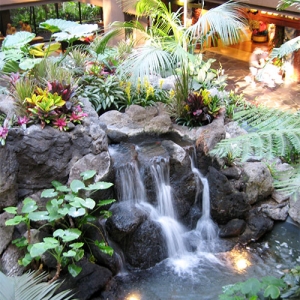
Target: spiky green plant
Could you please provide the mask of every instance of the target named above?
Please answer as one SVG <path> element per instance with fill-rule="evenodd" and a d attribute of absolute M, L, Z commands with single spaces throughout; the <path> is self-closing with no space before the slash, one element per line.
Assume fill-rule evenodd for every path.
<path fill-rule="evenodd" d="M 25 273 L 21 276 L 11 277 L 7 276 L 0 271 L 0 299 L 7 300 L 13 299 L 16 300 L 33 300 L 31 299 L 40 300 L 66 300 L 72 298 L 71 291 L 64 291 L 59 293 L 55 295 L 56 290 L 58 289 L 61 284 L 57 281 L 50 284 L 47 281 L 47 274 L 45 273 L 39 274 L 38 270 L 37 272 L 31 272 Z"/>

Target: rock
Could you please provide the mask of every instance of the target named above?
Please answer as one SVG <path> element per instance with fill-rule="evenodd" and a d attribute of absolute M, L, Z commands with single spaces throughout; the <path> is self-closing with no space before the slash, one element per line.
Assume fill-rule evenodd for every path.
<path fill-rule="evenodd" d="M 277 203 L 281 203 L 288 200 L 290 197 L 290 193 L 289 193 L 282 191 L 274 190 L 271 196 Z"/>
<path fill-rule="evenodd" d="M 170 75 L 172 76 L 169 76 L 165 78 L 163 78 L 162 89 L 169 90 L 174 89 L 175 87 L 176 80 L 176 76 L 174 75 Z"/>
<path fill-rule="evenodd" d="M 247 222 L 247 227 L 243 234 L 242 235 L 239 240 L 241 244 L 245 245 L 251 242 L 259 240 L 262 236 L 273 228 L 274 223 L 275 222 L 268 217 L 261 214 L 260 214 L 258 209 L 252 209 L 249 214 Z"/>
<path fill-rule="evenodd" d="M 75 179 L 77 179 L 82 180 L 81 173 L 88 170 L 95 170 L 96 174 L 94 178 L 94 182 L 103 181 L 107 181 L 107 180 L 112 178 L 112 166 L 110 156 L 108 152 L 104 151 L 99 154 L 95 155 L 90 153 L 84 156 L 75 163 L 71 168 L 68 182 L 69 184 Z"/>
<path fill-rule="evenodd" d="M 96 220 L 98 221 L 88 223 L 83 226 L 83 233 L 84 237 L 87 241 L 87 244 L 92 254 L 95 259 L 95 263 L 99 265 L 103 266 L 107 268 L 115 275 L 119 272 L 122 267 L 122 260 L 118 252 L 119 249 L 112 243 L 109 240 L 104 226 L 101 225 L 100 220 Z M 113 248 L 114 252 L 112 256 L 103 252 L 99 248 L 95 243 L 96 242 L 102 242 L 102 241 L 106 243 Z"/>
<path fill-rule="evenodd" d="M 278 204 L 276 203 L 270 203 L 266 204 L 262 204 L 260 207 L 260 209 L 266 216 L 270 217 L 273 220 L 283 221 L 287 219 L 288 216 L 289 206 L 287 203 Z"/>
<path fill-rule="evenodd" d="M 4 147 L 0 146 L 0 212 L 2 212 L 3 208 L 11 206 L 16 206 L 18 201 L 17 194 L 18 191 L 17 178 L 18 165 L 14 151 L 6 146 Z"/>
<path fill-rule="evenodd" d="M 147 213 L 141 209 L 137 207 L 128 201 L 124 201 L 122 202 L 114 203 L 110 209 L 112 216 L 107 220 L 106 225 L 107 230 L 111 237 L 117 242 L 121 242 L 121 240 L 130 234 L 132 234 L 142 222 L 146 220 L 147 216 Z"/>
<path fill-rule="evenodd" d="M 213 122 L 205 126 L 200 128 L 199 132 L 197 132 L 197 137 L 196 144 L 198 151 L 200 151 L 205 155 L 209 155 L 209 152 L 215 147 L 217 143 L 223 139 L 224 139 L 225 135 L 224 122 L 224 112 L 221 112 L 219 116 L 215 118 Z"/>
<path fill-rule="evenodd" d="M 130 265 L 136 268 L 146 269 L 152 267 L 156 264 L 167 258 L 168 254 L 165 242 L 165 238 L 162 232 L 162 230 L 158 223 L 150 220 L 147 220 L 139 226 L 135 232 L 122 241 L 122 245 L 121 247 L 127 260 Z"/>
<path fill-rule="evenodd" d="M 96 264 L 90 262 L 86 259 L 83 259 L 75 264 L 83 269 L 76 277 L 72 277 L 70 274 L 62 275 L 59 279 L 63 281 L 57 292 L 58 293 L 62 291 L 70 289 L 74 295 L 75 299 L 86 300 L 90 299 L 93 295 L 105 289 L 105 287 L 112 278 L 112 273 L 107 269 Z"/>
<path fill-rule="evenodd" d="M 156 222 L 148 220 L 148 212 L 126 201 L 114 204 L 111 208 L 112 216 L 107 220 L 106 225 L 107 230 L 110 236 L 117 242 L 124 254 L 127 262 L 132 266 L 138 268 L 148 268 L 153 266 L 167 257 L 167 250 L 165 245 L 164 238 L 160 225 Z"/>
<path fill-rule="evenodd" d="M 221 173 L 225 175 L 228 179 L 234 179 L 238 180 L 240 177 L 242 173 L 241 169 L 237 167 L 227 167 L 229 168 L 221 169 Z"/>
<path fill-rule="evenodd" d="M 0 112 L 4 113 L 10 121 L 12 119 L 15 113 L 15 102 L 13 98 L 7 95 L 1 94 L 0 95 Z"/>
<path fill-rule="evenodd" d="M 270 172 L 268 168 L 265 163 L 259 162 L 248 162 L 243 164 L 243 174 L 245 185 L 245 192 L 247 195 L 249 204 L 253 204 L 260 200 L 265 199 L 272 194 L 273 190 L 273 180 Z"/>
<path fill-rule="evenodd" d="M 171 130 L 172 126 L 172 123 L 169 115 L 165 115 L 160 115 L 153 118 L 150 120 L 152 121 L 147 124 L 146 124 L 144 128 L 145 132 L 149 133 L 162 134 L 167 133 Z"/>
<path fill-rule="evenodd" d="M 246 227 L 246 223 L 244 220 L 238 219 L 231 219 L 226 225 L 221 228 L 219 233 L 219 237 L 224 238 L 236 237 L 240 235 L 245 231 Z"/>
<path fill-rule="evenodd" d="M 207 179 L 209 184 L 210 189 L 211 211 L 211 215 L 215 222 L 219 224 L 225 224 L 232 219 L 245 219 L 250 207 L 249 203 L 247 203 L 247 196 L 245 193 L 236 191 L 226 177 L 226 176 L 212 167 L 209 167 L 209 171 L 207 175 Z"/>
<path fill-rule="evenodd" d="M 10 219 L 12 215 L 11 215 L 6 212 L 0 214 L 0 242 L 1 240 L 0 247 L 0 256 L 10 243 L 12 239 L 14 228 L 13 226 L 6 226 L 5 223 L 8 219 Z"/>
<path fill-rule="evenodd" d="M 2 270 L 1 271 L 5 274 L 9 276 L 17 276 L 22 275 L 25 269 L 24 267 L 19 265 L 18 262 L 19 258 L 23 256 L 23 251 L 14 245 L 10 244 L 3 253 L 1 259 Z"/>
<path fill-rule="evenodd" d="M 298 192 L 297 192 L 291 196 L 290 201 L 290 205 L 289 214 L 292 219 L 299 224 L 300 224 L 300 193 Z"/>
<path fill-rule="evenodd" d="M 225 123 L 226 138 L 233 138 L 242 135 L 247 134 L 247 131 L 240 127 L 237 122 L 230 122 L 226 124 Z"/>

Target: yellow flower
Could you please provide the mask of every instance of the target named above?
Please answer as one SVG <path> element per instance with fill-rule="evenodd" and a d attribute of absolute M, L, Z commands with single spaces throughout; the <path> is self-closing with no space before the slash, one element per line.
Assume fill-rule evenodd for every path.
<path fill-rule="evenodd" d="M 129 80 L 126 85 L 125 92 L 129 101 L 131 98 L 131 83 Z"/>
<path fill-rule="evenodd" d="M 162 88 L 162 86 L 164 82 L 164 79 L 160 79 L 159 82 L 159 86 L 161 90 Z"/>

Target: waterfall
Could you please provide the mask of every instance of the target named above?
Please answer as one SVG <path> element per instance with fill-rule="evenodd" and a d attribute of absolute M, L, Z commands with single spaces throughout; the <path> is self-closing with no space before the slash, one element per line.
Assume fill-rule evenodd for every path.
<path fill-rule="evenodd" d="M 175 214 L 173 205 L 172 200 L 171 188 L 169 180 L 170 174 L 169 162 L 167 159 L 160 157 L 162 158 L 157 158 L 152 160 L 151 168 L 151 172 L 154 182 L 155 182 L 156 194 L 158 205 L 158 211 L 160 215 L 169 217 L 175 219 Z"/>
<path fill-rule="evenodd" d="M 203 186 L 202 199 L 202 217 L 198 220 L 197 225 L 195 230 L 200 240 L 200 242 L 205 241 L 206 246 L 211 249 L 215 245 L 213 243 L 216 239 L 218 235 L 218 228 L 211 218 L 210 209 L 210 203 L 209 186 L 208 181 L 205 177 L 195 165 L 196 157 L 195 148 L 193 152 L 190 156 L 192 173 L 194 173 L 196 184 L 197 191 L 195 201 L 198 201 L 198 195 L 200 194 L 200 190 L 199 179 Z M 199 245 L 198 249 L 200 247 L 204 245 Z"/>
<path fill-rule="evenodd" d="M 156 192 L 157 206 L 155 207 L 149 203 L 148 204 L 144 184 L 139 171 L 137 162 L 135 161 L 125 164 L 118 168 L 117 172 L 117 176 L 119 183 L 119 200 L 124 201 L 129 200 L 148 211 L 151 219 L 159 223 L 160 224 L 165 237 L 169 257 L 174 257 L 182 254 L 186 252 L 185 243 L 184 245 L 183 238 L 184 228 L 177 220 L 175 210 L 173 205 L 172 193 L 169 178 L 170 178 L 170 174 L 169 160 L 162 157 L 155 157 L 150 162 L 150 168 Z"/>
<path fill-rule="evenodd" d="M 126 201 L 128 200 L 134 203 L 139 203 L 145 201 L 146 197 L 146 194 L 143 182 L 140 175 L 138 167 L 137 161 L 134 160 L 125 164 L 118 168 L 117 173 L 117 177 L 119 181 L 120 188 L 118 190 L 118 198 L 121 201 Z"/>
<path fill-rule="evenodd" d="M 184 244 L 183 239 L 184 229 L 182 225 L 178 222 L 173 205 L 173 201 L 171 188 L 169 179 L 170 177 L 170 173 L 169 160 L 161 157 L 159 157 L 152 160 L 151 169 L 151 173 L 155 184 L 157 201 L 157 218 L 156 220 L 160 223 L 164 233 L 168 250 L 169 257 L 173 257 L 184 254 L 187 251 Z"/>

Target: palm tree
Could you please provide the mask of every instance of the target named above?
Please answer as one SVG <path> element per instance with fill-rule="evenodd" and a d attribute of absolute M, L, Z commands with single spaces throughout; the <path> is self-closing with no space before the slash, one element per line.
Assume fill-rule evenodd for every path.
<path fill-rule="evenodd" d="M 113 23 L 110 31 L 102 38 L 101 46 L 103 51 L 106 44 L 112 37 L 122 34 L 124 29 L 130 29 L 138 31 L 143 42 L 142 45 L 135 48 L 135 49 L 122 64 L 120 68 L 121 73 L 134 79 L 138 77 L 142 78 L 151 74 L 162 74 L 173 69 L 178 64 L 184 64 L 193 58 L 193 51 L 197 43 L 201 46 L 212 36 L 218 35 L 221 40 L 224 44 L 236 43 L 241 40 L 243 30 L 247 24 L 247 20 L 243 13 L 243 6 L 237 3 L 230 1 L 215 8 L 210 10 L 205 14 L 201 15 L 197 23 L 186 29 L 182 23 L 182 12 L 180 8 L 177 12 L 172 12 L 170 7 L 160 0 L 137 0 L 135 2 L 136 14 L 139 19 L 135 21 L 122 23 L 117 21 Z M 151 19 L 152 27 L 146 28 L 138 21 L 142 17 L 146 17 Z M 132 5 L 132 1 L 125 0 L 125 10 L 128 3 Z"/>

